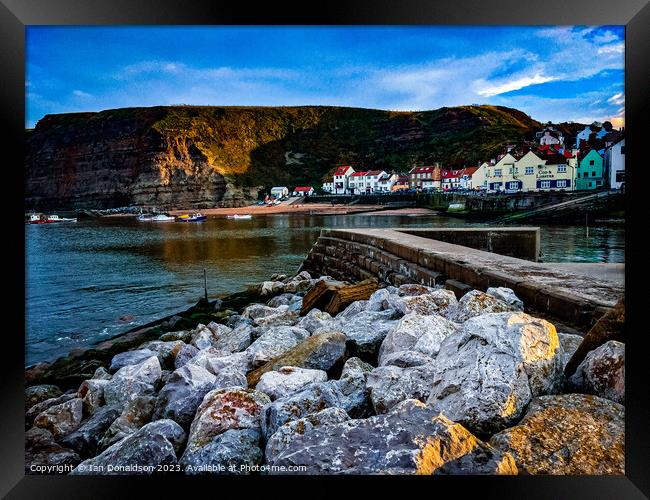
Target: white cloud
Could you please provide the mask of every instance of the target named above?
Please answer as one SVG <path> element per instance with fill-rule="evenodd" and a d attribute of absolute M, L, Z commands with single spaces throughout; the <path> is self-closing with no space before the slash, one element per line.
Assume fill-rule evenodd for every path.
<path fill-rule="evenodd" d="M 615 105 L 620 105 L 624 103 L 625 101 L 625 97 L 623 93 L 617 93 L 608 99 L 607 102 L 608 102 Z"/>
<path fill-rule="evenodd" d="M 479 88 L 476 93 L 481 96 L 488 97 L 524 88 L 532 85 L 550 82 L 558 79 L 558 77 L 548 76 L 536 73 L 532 76 L 525 76 L 512 80 L 503 80 L 499 83 L 488 84 L 490 82 L 484 82 Z"/>
<path fill-rule="evenodd" d="M 93 97 L 92 95 L 86 92 L 79 90 L 73 90 L 72 93 L 73 96 L 79 98 L 85 99 Z"/>

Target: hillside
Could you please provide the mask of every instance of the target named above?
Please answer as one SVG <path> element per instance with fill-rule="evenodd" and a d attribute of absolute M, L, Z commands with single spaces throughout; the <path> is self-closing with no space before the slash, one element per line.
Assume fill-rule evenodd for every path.
<path fill-rule="evenodd" d="M 507 144 L 531 137 L 542 125 L 516 109 L 492 106 L 466 106 L 419 112 L 394 112 L 368 109 L 318 106 L 290 107 L 232 107 L 175 106 L 171 107 L 129 108 L 90 113 L 46 115 L 27 136 L 26 177 L 26 208 L 105 208 L 135 204 L 179 208 L 240 205 L 257 196 L 257 188 L 274 185 L 318 185 L 339 164 L 351 164 L 358 168 L 407 170 L 414 165 L 438 161 L 444 166 L 470 165 L 495 156 Z"/>

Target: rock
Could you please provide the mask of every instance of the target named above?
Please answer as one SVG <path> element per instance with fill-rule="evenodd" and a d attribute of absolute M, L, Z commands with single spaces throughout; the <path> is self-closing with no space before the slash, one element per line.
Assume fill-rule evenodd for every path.
<path fill-rule="evenodd" d="M 379 352 L 379 365 L 385 365 L 387 358 L 401 351 L 416 351 L 432 358 L 436 357 L 443 339 L 457 330 L 458 326 L 438 315 L 424 315 L 416 313 L 409 313 L 398 321 L 393 329 L 389 331 L 382 343 Z M 425 294 L 418 297 L 426 297 Z"/>
<path fill-rule="evenodd" d="M 586 334 L 583 341 L 570 359 L 565 368 L 565 374 L 568 379 L 571 376 L 588 353 L 606 342 L 610 340 L 614 340 L 625 343 L 625 305 L 623 296 L 614 307 L 602 316 Z"/>
<path fill-rule="evenodd" d="M 366 384 L 368 388 L 373 408 L 377 414 L 385 413 L 398 404 L 408 399 L 415 399 L 425 402 L 430 395 L 433 377 L 433 365 L 429 363 L 418 366 L 403 368 L 393 365 L 377 367 L 370 373 Z"/>
<path fill-rule="evenodd" d="M 385 289 L 379 289 L 372 294 L 369 298 L 365 310 L 372 311 L 381 311 L 385 309 L 384 302 L 389 299 L 390 295 L 391 295 L 389 291 Z"/>
<path fill-rule="evenodd" d="M 215 378 L 214 389 L 237 388 L 246 389 L 248 386 L 246 372 L 227 369 L 222 369 L 216 374 Z"/>
<path fill-rule="evenodd" d="M 37 472 L 31 468 L 41 467 L 72 466 L 76 466 L 81 460 L 78 454 L 72 449 L 66 448 L 55 442 L 54 438 L 48 430 L 37 427 L 33 427 L 25 433 L 25 473 L 28 474 Z"/>
<path fill-rule="evenodd" d="M 401 297 L 409 297 L 422 295 L 429 294 L 437 290 L 435 288 L 415 283 L 407 283 L 409 284 L 404 284 L 398 287 L 394 293 Z"/>
<path fill-rule="evenodd" d="M 287 352 L 309 336 L 309 332 L 302 328 L 287 326 L 277 326 L 268 329 L 265 333 L 248 347 L 246 351 L 250 358 L 254 367 L 258 367 L 271 360 Z"/>
<path fill-rule="evenodd" d="M 206 325 L 208 329 L 210 329 L 213 334 L 216 338 L 226 335 L 232 331 L 232 328 L 222 324 L 212 321 Z"/>
<path fill-rule="evenodd" d="M 167 342 L 168 341 L 174 341 L 178 340 L 182 341 L 187 344 L 191 342 L 192 331 L 177 331 L 175 332 L 169 332 L 162 334 L 159 338 L 159 340 Z"/>
<path fill-rule="evenodd" d="M 216 436 L 205 446 L 198 448 L 187 449 L 181 458 L 180 463 L 184 468 L 185 474 L 191 475 L 204 474 L 249 474 L 251 468 L 261 465 L 264 457 L 261 448 L 261 432 L 257 429 L 230 429 Z"/>
<path fill-rule="evenodd" d="M 111 406 L 103 406 L 93 413 L 91 417 L 81 424 L 77 429 L 61 439 L 61 444 L 76 451 L 81 458 L 86 458 L 96 455 L 99 442 L 112 423 L 120 416 L 122 409 L 117 405 Z"/>
<path fill-rule="evenodd" d="M 243 351 L 250 345 L 253 339 L 253 335 L 254 327 L 245 324 L 233 329 L 227 329 L 230 331 L 223 331 L 212 345 L 217 349 L 231 353 Z"/>
<path fill-rule="evenodd" d="M 426 294 L 422 294 L 410 296 L 398 297 L 391 295 L 385 305 L 385 309 L 393 308 L 402 314 L 416 313 L 424 315 L 431 315 L 435 314 L 446 315 L 457 307 L 457 301 L 453 292 L 448 290 L 438 289 Z"/>
<path fill-rule="evenodd" d="M 185 454 L 189 457 L 199 452 L 203 448 L 212 442 L 216 436 L 232 429 L 259 429 L 261 421 L 262 408 L 271 402 L 267 395 L 255 390 L 245 389 L 218 389 L 207 393 L 198 409 L 191 425 Z"/>
<path fill-rule="evenodd" d="M 511 306 L 516 310 L 523 311 L 524 307 L 523 301 L 517 297 L 512 289 L 504 287 L 489 287 L 486 292 L 487 294 L 492 296 Z"/>
<path fill-rule="evenodd" d="M 141 395 L 154 392 L 154 386 L 161 377 L 162 373 L 158 357 L 155 354 L 138 364 L 126 366 L 118 370 L 108 382 L 104 385 L 104 398 L 107 404 L 123 404 Z"/>
<path fill-rule="evenodd" d="M 562 365 L 564 370 L 568 362 L 575 352 L 581 343 L 584 338 L 579 335 L 558 332 L 558 336 L 562 350 Z"/>
<path fill-rule="evenodd" d="M 77 397 L 82 398 L 84 416 L 92 415 L 100 406 L 104 405 L 104 389 L 109 380 L 103 379 L 91 379 L 83 382 L 82 383 L 77 392 Z"/>
<path fill-rule="evenodd" d="M 338 327 L 347 337 L 347 346 L 353 356 L 357 356 L 363 359 L 371 361 L 376 358 L 380 345 L 390 330 L 392 330 L 396 324 L 392 319 L 393 315 L 393 311 L 363 311 L 350 318 L 346 318 L 346 321 L 339 322 Z"/>
<path fill-rule="evenodd" d="M 198 348 L 193 345 L 189 344 L 185 344 L 180 350 L 176 356 L 174 363 L 175 368 L 178 369 L 186 364 L 195 356 L 200 352 Z"/>
<path fill-rule="evenodd" d="M 93 375 L 92 379 L 99 380 L 109 380 L 113 377 L 112 376 L 105 368 L 101 367 L 97 368 Z"/>
<path fill-rule="evenodd" d="M 206 349 L 213 346 L 213 343 L 216 339 L 213 334 L 211 330 L 206 326 L 200 323 L 195 329 L 191 331 L 191 338 L 190 343 L 196 347 L 200 350 Z"/>
<path fill-rule="evenodd" d="M 300 292 L 304 292 L 310 289 L 313 285 L 314 280 L 295 280 L 286 284 L 283 291 L 293 293 Z"/>
<path fill-rule="evenodd" d="M 186 429 L 190 426 L 196 411 L 206 393 L 213 389 L 216 377 L 205 369 L 195 365 L 188 364 L 173 372 L 165 386 L 159 392 L 153 414 L 153 420 L 164 419 L 172 419 Z"/>
<path fill-rule="evenodd" d="M 340 392 L 343 396 L 340 400 L 341 407 L 353 418 L 362 418 L 368 416 L 372 410 L 372 406 L 370 398 L 370 391 L 367 385 L 367 379 L 370 373 L 373 369 L 372 365 L 364 362 L 360 358 L 352 357 L 347 360 L 343 368 L 340 379 L 330 381 Z"/>
<path fill-rule="evenodd" d="M 262 431 L 265 437 L 268 438 L 277 431 L 279 427 L 288 422 L 320 411 L 326 408 L 339 407 L 343 396 L 337 387 L 325 382 L 318 382 L 310 385 L 305 389 L 288 397 L 278 400 L 265 406 L 263 410 L 262 425 Z"/>
<path fill-rule="evenodd" d="M 243 309 L 242 314 L 243 319 L 250 319 L 251 321 L 256 319 L 277 314 L 284 311 L 288 311 L 288 306 L 269 307 L 269 306 L 263 304 L 259 304 L 255 303 L 248 306 Z"/>
<path fill-rule="evenodd" d="M 186 435 L 182 428 L 175 422 L 171 420 L 159 420 L 145 425 L 137 431 L 111 446 L 95 457 L 85 460 L 69 474 L 74 475 L 150 475 L 157 472 L 157 467 L 161 465 L 175 465 L 177 461 L 177 453 L 185 441 Z"/>
<path fill-rule="evenodd" d="M 224 352 L 214 350 L 213 347 L 202 351 L 189 361 L 188 364 L 192 364 L 203 367 L 213 374 L 218 375 L 224 370 L 231 372 L 240 372 L 247 373 L 252 367 L 250 354 L 246 351 L 239 353 L 228 354 Z"/>
<path fill-rule="evenodd" d="M 36 404 L 33 406 L 26 412 L 25 417 L 27 428 L 31 427 L 35 418 L 41 413 L 54 406 L 61 404 L 77 397 L 76 393 L 67 394 L 67 393 L 55 398 L 51 398 Z"/>
<path fill-rule="evenodd" d="M 282 309 L 286 307 L 286 309 L 274 314 L 259 318 L 254 319 L 253 323 L 255 326 L 267 328 L 275 326 L 293 326 L 298 320 L 298 313 L 294 310 L 289 310 L 288 306 L 279 306 L 278 310 Z"/>
<path fill-rule="evenodd" d="M 336 319 L 348 319 L 354 317 L 361 312 L 366 311 L 369 304 L 369 300 L 360 300 L 352 303 L 345 309 L 343 311 L 336 315 Z"/>
<path fill-rule="evenodd" d="M 493 436 L 490 440 L 490 444 L 513 455 L 521 471 L 528 474 L 572 475 L 596 475 L 625 474 L 625 442 L 624 407 L 617 403 L 594 396 L 575 394 L 567 394 L 555 396 L 544 396 L 534 399 L 529 405 L 525 416 L 520 423 Z"/>
<path fill-rule="evenodd" d="M 163 341 L 157 340 L 144 343 L 140 347 L 140 349 L 148 349 L 156 354 L 163 369 L 175 369 L 175 359 L 178 354 L 186 344 L 182 340 L 168 341 Z"/>
<path fill-rule="evenodd" d="M 569 380 L 569 386 L 577 392 L 595 395 L 625 405 L 625 344 L 615 341 L 609 341 L 588 353 Z"/>
<path fill-rule="evenodd" d="M 404 368 L 419 366 L 433 362 L 434 359 L 422 353 L 415 351 L 399 351 L 397 352 L 383 356 L 381 360 L 380 366 L 385 366 L 392 365 Z"/>
<path fill-rule="evenodd" d="M 561 351 L 555 327 L 547 321 L 520 312 L 486 314 L 467 320 L 458 332 L 447 337 L 443 341 L 435 361 L 428 404 L 454 421 L 462 424 L 475 433 L 490 434 L 501 430 L 517 422 L 532 397 L 558 391 L 562 386 Z"/>
<path fill-rule="evenodd" d="M 245 318 L 239 314 L 235 314 L 230 316 L 226 322 L 226 326 L 227 326 L 233 329 L 237 328 L 241 326 L 246 325 L 252 326 L 252 322 L 249 318 Z"/>
<path fill-rule="evenodd" d="M 267 306 L 274 308 L 276 308 L 282 305 L 290 306 L 292 304 L 303 299 L 297 295 L 293 293 L 285 293 L 272 298 L 272 299 L 267 302 Z"/>
<path fill-rule="evenodd" d="M 359 420 L 352 420 L 311 428 L 303 434 L 297 434 L 268 464 L 275 466 L 305 466 L 307 474 L 509 474 L 517 474 L 517 469 L 511 455 L 502 452 L 479 440 L 467 430 L 419 401 L 408 400 L 395 407 L 390 413 Z"/>
<path fill-rule="evenodd" d="M 151 395 L 144 395 L 136 398 L 128 402 L 117 419 L 114 420 L 102 437 L 98 445 L 97 450 L 101 452 L 113 444 L 136 432 L 139 429 L 150 421 L 155 407 L 156 397 Z"/>
<path fill-rule="evenodd" d="M 490 313 L 499 313 L 513 311 L 517 310 L 514 307 L 492 296 L 478 290 L 472 290 L 464 295 L 458 302 L 457 306 L 448 311 L 447 318 L 455 322 L 462 323 L 473 317 Z"/>
<path fill-rule="evenodd" d="M 147 349 L 137 349 L 139 350 L 128 351 L 120 353 L 113 357 L 109 370 L 114 373 L 124 367 L 129 366 L 136 365 L 151 357 L 156 355 L 156 353 Z"/>
<path fill-rule="evenodd" d="M 260 296 L 264 297 L 276 294 L 281 293 L 285 290 L 285 284 L 280 281 L 266 281 L 261 284 L 259 292 Z"/>
<path fill-rule="evenodd" d="M 311 335 L 317 330 L 321 328 L 331 328 L 333 322 L 333 318 L 329 313 L 323 312 L 318 309 L 312 309 L 306 316 L 302 317 L 295 326 L 307 330 Z"/>
<path fill-rule="evenodd" d="M 46 429 L 51 433 L 56 441 L 74 430 L 80 425 L 82 419 L 83 405 L 81 398 L 75 398 L 62 403 L 52 406 L 35 417 L 34 422 L 34 426 Z"/>
<path fill-rule="evenodd" d="M 342 408 L 327 408 L 327 409 L 287 423 L 281 426 L 268 440 L 265 451 L 266 461 L 269 463 L 273 463 L 281 453 L 292 441 L 296 436 L 304 434 L 315 427 L 332 424 L 336 424 L 350 420 L 349 416 Z"/>
<path fill-rule="evenodd" d="M 340 332 L 327 332 L 309 337 L 287 352 L 248 374 L 247 378 L 249 386 L 255 387 L 263 374 L 273 370 L 277 370 L 285 366 L 292 366 L 309 369 L 331 371 L 341 364 L 346 351 L 346 336 Z"/>
<path fill-rule="evenodd" d="M 37 386 L 32 386 L 25 389 L 25 412 L 35 405 L 49 399 L 57 398 L 63 394 L 60 388 L 54 385 L 35 385 Z"/>
<path fill-rule="evenodd" d="M 325 371 L 308 369 L 290 366 L 285 366 L 276 371 L 270 371 L 263 374 L 255 389 L 268 395 L 272 401 L 279 399 L 284 398 L 301 391 L 308 385 L 314 382 L 322 382 L 327 381 L 327 374 Z"/>

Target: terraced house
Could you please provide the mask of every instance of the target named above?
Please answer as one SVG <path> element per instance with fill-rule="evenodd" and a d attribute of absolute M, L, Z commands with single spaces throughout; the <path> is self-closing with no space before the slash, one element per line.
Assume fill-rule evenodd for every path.
<path fill-rule="evenodd" d="M 578 165 L 576 171 L 576 188 L 579 190 L 585 190 L 601 188 L 605 185 L 604 170 L 604 164 L 603 157 L 594 148 L 580 153 L 578 157 Z"/>

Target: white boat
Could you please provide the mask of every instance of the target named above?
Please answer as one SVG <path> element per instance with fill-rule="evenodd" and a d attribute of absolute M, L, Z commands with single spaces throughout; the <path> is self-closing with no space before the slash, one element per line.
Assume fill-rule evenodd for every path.
<path fill-rule="evenodd" d="M 60 217 L 57 215 L 49 215 L 46 220 L 46 223 L 51 223 L 72 222 L 77 222 L 77 218 L 70 218 Z"/>
<path fill-rule="evenodd" d="M 252 219 L 252 215 L 250 214 L 235 214 L 233 215 L 227 215 L 227 218 L 230 219 Z"/>
<path fill-rule="evenodd" d="M 157 214 L 149 219 L 150 221 L 157 222 L 173 222 L 177 219 L 175 217 L 163 214 Z"/>
<path fill-rule="evenodd" d="M 153 217 L 153 215 L 140 213 L 137 218 L 138 221 L 152 221 Z"/>

